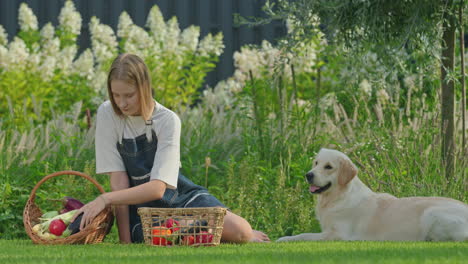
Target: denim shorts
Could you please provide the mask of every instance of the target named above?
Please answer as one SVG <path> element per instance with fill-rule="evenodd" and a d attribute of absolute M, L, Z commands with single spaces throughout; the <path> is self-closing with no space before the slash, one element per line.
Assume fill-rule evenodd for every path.
<path fill-rule="evenodd" d="M 222 203 L 214 196 L 206 192 L 201 192 L 192 196 L 192 198 L 187 201 L 184 205 L 176 205 L 172 208 L 182 208 L 203 207 L 219 207 L 226 208 L 226 206 Z M 129 213 L 130 227 L 131 239 L 132 243 L 140 243 L 144 242 L 144 240 L 142 228 L 141 221 L 140 217 L 137 212 L 137 206 L 131 205 L 129 207 Z"/>

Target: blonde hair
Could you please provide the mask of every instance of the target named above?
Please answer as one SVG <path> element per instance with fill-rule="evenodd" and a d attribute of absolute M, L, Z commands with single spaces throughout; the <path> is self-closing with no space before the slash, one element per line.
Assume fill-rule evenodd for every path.
<path fill-rule="evenodd" d="M 144 120 L 150 120 L 153 110 L 153 96 L 149 71 L 143 60 L 137 56 L 132 54 L 125 53 L 119 55 L 112 63 L 108 76 L 107 85 L 109 96 L 114 112 L 122 118 L 123 114 L 115 102 L 111 88 L 111 82 L 115 80 L 123 81 L 130 85 L 136 87 L 138 93 L 140 104 L 140 112 Z"/>

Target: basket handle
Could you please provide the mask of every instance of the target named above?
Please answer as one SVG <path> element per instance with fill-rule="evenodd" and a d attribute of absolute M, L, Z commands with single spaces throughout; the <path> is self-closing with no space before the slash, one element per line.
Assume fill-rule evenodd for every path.
<path fill-rule="evenodd" d="M 29 199 L 32 203 L 33 202 L 35 198 L 37 189 L 46 181 L 51 178 L 63 175 L 74 175 L 82 177 L 92 182 L 98 189 L 101 193 L 105 193 L 105 191 L 99 183 L 94 179 L 88 175 L 84 173 L 76 171 L 69 170 L 67 171 L 60 171 L 50 174 L 46 176 L 38 182 L 32 190 Z"/>

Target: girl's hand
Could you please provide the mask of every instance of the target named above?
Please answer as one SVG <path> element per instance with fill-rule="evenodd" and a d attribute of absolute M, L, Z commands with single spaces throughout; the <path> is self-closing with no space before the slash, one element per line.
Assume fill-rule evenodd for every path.
<path fill-rule="evenodd" d="M 103 195 L 100 195 L 94 200 L 88 203 L 79 209 L 77 211 L 74 215 L 72 219 L 72 223 L 82 212 L 83 214 L 80 225 L 80 230 L 81 230 L 91 223 L 94 218 L 103 210 L 107 207 L 107 202 Z"/>

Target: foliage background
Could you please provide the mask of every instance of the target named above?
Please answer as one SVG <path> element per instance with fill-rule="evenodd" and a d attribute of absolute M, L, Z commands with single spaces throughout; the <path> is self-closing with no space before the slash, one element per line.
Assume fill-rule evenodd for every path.
<path fill-rule="evenodd" d="M 320 21 L 311 21 L 310 37 L 304 42 L 294 42 L 299 33 L 294 18 L 288 19 L 289 36 L 276 47 L 265 41 L 261 46 L 246 46 L 234 55 L 236 71 L 232 77 L 200 93 L 203 78 L 213 66 L 222 50 L 222 35 L 210 36 L 200 40 L 197 27 L 179 29 L 175 18 L 165 22 L 156 6 L 151 10 L 146 28 L 138 28 L 124 12 L 121 16 L 118 33 L 94 18 L 90 24 L 92 35 L 92 48 L 78 55 L 75 42 L 79 18 L 71 2 L 67 0 L 61 14 L 61 24 L 56 30 L 49 25 L 39 30 L 32 14 L 25 4 L 20 7 L 21 33 L 10 43 L 0 33 L 0 87 L 6 93 L 0 93 L 0 238 L 26 238 L 22 222 L 22 210 L 34 185 L 45 176 L 56 171 L 72 169 L 92 175 L 109 191 L 107 176 L 95 174 L 94 139 L 94 113 L 98 105 L 106 99 L 105 75 L 113 56 L 122 51 L 134 52 L 143 57 L 151 69 L 157 100 L 177 112 L 182 120 L 182 172 L 198 184 L 205 186 L 234 212 L 246 218 L 254 228 L 265 231 L 273 239 L 284 235 L 320 231 L 314 215 L 315 198 L 310 195 L 303 175 L 311 168 L 311 159 L 322 147 L 335 148 L 348 154 L 359 168 L 359 177 L 375 191 L 392 193 L 397 196 L 447 196 L 467 202 L 466 156 L 458 152 L 455 177 L 448 180 L 442 176 L 445 169 L 440 165 L 439 107 L 437 46 L 429 41 L 413 48 L 390 49 L 382 52 L 377 42 L 355 51 L 340 43 L 330 41 L 320 28 Z M 97 195 L 96 190 L 84 180 L 64 176 L 41 186 L 37 194 L 37 202 L 44 211 L 60 207 L 56 200 L 66 195 L 88 202 Z M 458 117 L 457 135 L 461 134 L 462 128 Z M 111 236 L 116 241 L 115 229 Z"/>

